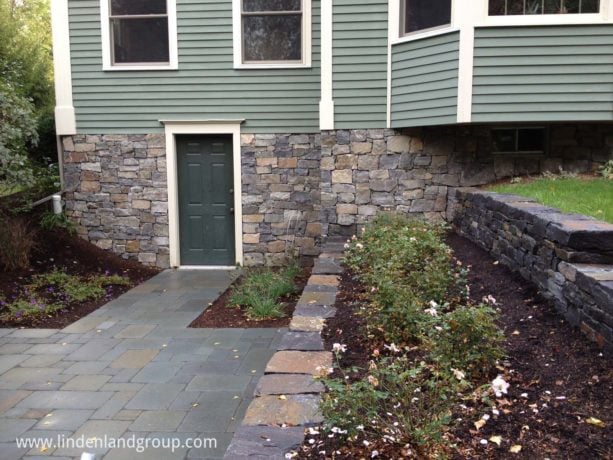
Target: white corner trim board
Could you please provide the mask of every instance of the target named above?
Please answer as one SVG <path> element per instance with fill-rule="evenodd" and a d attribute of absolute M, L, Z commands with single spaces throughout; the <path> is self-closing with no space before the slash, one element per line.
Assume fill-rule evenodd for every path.
<path fill-rule="evenodd" d="M 392 47 L 394 43 L 398 41 L 400 34 L 400 0 L 389 0 L 388 5 L 388 35 L 387 58 L 387 97 L 386 104 L 387 108 L 386 121 L 386 127 L 391 128 L 392 91 Z"/>
<path fill-rule="evenodd" d="M 333 130 L 335 119 L 333 95 L 333 9 L 332 0 L 324 0 L 321 4 L 321 98 L 319 107 L 320 111 L 320 130 Z"/>
<path fill-rule="evenodd" d="M 242 36 L 242 0 L 232 0 L 233 55 L 234 69 L 275 69 L 298 68 L 310 68 L 312 64 L 312 15 L 311 0 L 302 0 L 302 25 L 303 29 L 302 46 L 302 62 L 273 62 L 251 63 L 243 63 Z M 325 3 L 332 0 L 323 0 L 322 5 L 323 9 Z"/>
<path fill-rule="evenodd" d="M 100 0 L 101 41 L 102 51 L 102 70 L 107 71 L 131 71 L 154 70 L 178 70 L 178 36 L 176 6 L 176 0 L 167 0 L 168 29 L 169 41 L 169 62 L 162 64 L 135 64 L 113 65 L 111 55 L 111 44 L 109 15 L 110 11 L 109 0 Z"/>
<path fill-rule="evenodd" d="M 240 127 L 244 120 L 161 120 L 165 130 L 167 173 L 168 199 L 169 231 L 170 261 L 170 267 L 180 267 L 179 214 L 178 181 L 176 144 L 176 135 L 210 134 L 214 135 L 225 134 L 231 134 L 233 146 L 233 165 L 235 224 L 235 255 L 237 264 L 243 265 L 242 211 L 242 187 Z"/>
<path fill-rule="evenodd" d="M 474 20 L 474 14 L 470 8 L 462 7 L 459 1 L 455 1 L 453 5 L 455 22 L 460 29 L 459 46 L 457 113 L 457 123 L 470 123 L 472 119 L 472 112 L 474 60 L 474 39 L 475 35 Z"/>
<path fill-rule="evenodd" d="M 51 14 L 53 49 L 55 97 L 56 97 L 55 115 L 56 135 L 71 135 L 76 134 L 76 121 L 75 112 L 73 104 L 71 66 L 70 48 L 68 0 L 53 0 L 51 3 Z"/>

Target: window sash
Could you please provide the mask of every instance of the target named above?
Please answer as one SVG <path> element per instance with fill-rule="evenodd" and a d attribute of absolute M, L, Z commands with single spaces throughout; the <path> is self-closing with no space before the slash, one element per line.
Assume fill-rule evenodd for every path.
<path fill-rule="evenodd" d="M 300 1 L 300 10 L 275 10 L 245 11 L 244 8 L 244 4 L 243 0 L 240 0 L 241 19 L 240 24 L 241 48 L 242 52 L 241 61 L 244 64 L 299 64 L 304 62 L 305 46 L 304 13 L 304 1 Z M 244 40 L 245 39 L 244 28 L 245 27 L 244 18 L 252 16 L 250 17 L 275 16 L 296 16 L 300 17 L 301 30 L 300 33 L 300 41 L 301 59 L 293 60 L 249 60 L 245 59 L 245 54 L 246 48 Z"/>
<path fill-rule="evenodd" d="M 158 18 L 166 20 L 169 27 L 169 20 L 168 3 L 166 6 L 166 13 L 142 14 L 135 14 L 113 15 L 112 12 L 112 3 L 108 2 L 108 21 L 109 35 L 110 61 L 111 65 L 117 67 L 125 67 L 142 65 L 145 66 L 153 66 L 170 64 L 170 30 L 168 27 L 168 35 L 167 39 L 169 42 L 168 59 L 163 61 L 141 61 L 117 62 L 115 55 L 115 46 L 114 23 L 119 20 L 124 20 L 153 19 Z"/>
<path fill-rule="evenodd" d="M 553 13 L 549 12 L 545 14 L 545 5 L 549 0 L 540 0 L 540 12 L 536 13 L 527 12 L 528 6 L 528 0 L 523 0 L 522 12 L 509 12 L 509 0 L 502 0 L 504 3 L 504 12 L 496 14 L 492 14 L 490 10 L 492 0 L 488 0 L 488 16 L 537 16 L 546 14 L 551 15 L 588 14 L 599 14 L 602 10 L 602 0 L 599 0 L 598 5 L 598 10 L 586 12 L 582 11 L 583 7 L 583 0 L 579 0 L 578 6 L 579 12 L 567 13 L 562 12 L 566 4 L 566 0 L 556 0 L 559 4 L 558 13 Z"/>

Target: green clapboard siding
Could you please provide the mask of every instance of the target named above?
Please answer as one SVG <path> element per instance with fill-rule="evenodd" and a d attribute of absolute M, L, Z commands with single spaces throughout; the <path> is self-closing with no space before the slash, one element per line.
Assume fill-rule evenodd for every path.
<path fill-rule="evenodd" d="M 388 19 L 387 4 L 385 0 L 357 1 L 335 0 L 333 4 L 333 97 L 335 104 L 335 127 L 339 129 L 374 128 L 384 128 L 386 124 L 387 98 L 387 23 Z"/>
<path fill-rule="evenodd" d="M 576 121 L 613 121 L 613 25 L 574 25 L 570 26 L 484 28 L 476 29 L 475 46 L 473 103 L 473 122 Z"/>
<path fill-rule="evenodd" d="M 459 32 L 451 33 L 402 43 L 392 46 L 392 91 L 391 122 L 393 128 L 456 123 L 457 117 L 458 70 L 459 60 Z"/>
<path fill-rule="evenodd" d="M 99 2 L 92 0 L 71 0 L 69 4 L 73 89 L 78 133 L 145 133 L 162 132 L 159 119 L 246 119 L 241 131 L 254 133 L 297 132 L 319 132 L 320 66 L 320 0 L 312 0 L 313 41 L 312 69 L 277 69 L 233 70 L 232 2 L 228 0 L 177 0 L 179 70 L 161 71 L 117 71 L 103 72 L 100 30 Z"/>

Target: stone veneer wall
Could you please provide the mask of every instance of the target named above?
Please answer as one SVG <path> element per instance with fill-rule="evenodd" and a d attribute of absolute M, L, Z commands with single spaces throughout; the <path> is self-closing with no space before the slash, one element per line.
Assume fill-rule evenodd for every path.
<path fill-rule="evenodd" d="M 318 255 L 319 238 L 331 235 L 349 235 L 382 210 L 392 210 L 438 220 L 446 219 L 449 199 L 453 205 L 453 190 L 458 187 L 482 185 L 507 177 L 562 169 L 577 172 L 589 171 L 613 157 L 613 131 L 610 125 L 559 125 L 550 129 L 550 152 L 541 156 L 525 156 L 491 155 L 490 127 L 460 126 L 415 129 L 400 131 L 379 129 L 323 131 L 319 134 L 245 134 L 241 135 L 243 202 L 243 243 L 246 265 L 277 265 L 288 251 L 296 251 L 308 258 Z M 80 235 L 101 247 L 147 264 L 169 267 L 169 255 L 165 137 L 160 134 L 145 135 L 76 135 L 63 138 L 65 186 L 68 215 L 76 222 Z"/>
<path fill-rule="evenodd" d="M 554 209 L 543 206 L 528 198 L 471 190 L 457 190 L 453 214 L 453 223 L 456 230 L 491 253 L 503 263 L 537 285 L 540 291 L 554 300 L 556 307 L 568 320 L 601 345 L 613 350 L 613 225 L 580 215 L 564 214 Z"/>
<path fill-rule="evenodd" d="M 168 213 L 165 138 L 163 134 L 146 135 L 77 135 L 63 138 L 66 211 L 69 217 L 76 222 L 79 235 L 100 247 L 146 264 L 169 267 Z M 288 251 L 299 251 L 301 256 L 312 257 L 318 254 L 317 239 L 321 234 L 319 189 L 320 174 L 319 167 L 320 160 L 319 135 L 246 135 L 241 135 L 242 164 L 244 265 L 276 265 L 282 261 Z"/>
<path fill-rule="evenodd" d="M 400 131 L 379 129 L 322 131 L 321 188 L 321 200 L 324 217 L 324 233 L 348 235 L 356 232 L 356 227 L 368 221 L 380 210 L 391 210 L 425 217 L 431 220 L 440 220 L 446 217 L 448 196 L 454 188 L 487 184 L 503 178 L 550 171 L 557 172 L 562 168 L 567 171 L 578 172 L 591 171 L 607 160 L 613 158 L 613 130 L 610 125 L 582 125 L 564 126 L 560 125 L 550 128 L 550 150 L 546 155 L 533 156 L 492 155 L 490 128 L 477 126 L 465 127 L 460 126 L 414 129 Z"/>

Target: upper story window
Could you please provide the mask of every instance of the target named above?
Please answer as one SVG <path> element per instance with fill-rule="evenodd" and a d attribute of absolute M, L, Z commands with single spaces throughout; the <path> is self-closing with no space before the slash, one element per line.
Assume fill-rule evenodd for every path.
<path fill-rule="evenodd" d="M 452 0 L 401 0 L 401 35 L 405 35 L 448 26 L 451 24 L 452 13 Z"/>
<path fill-rule="evenodd" d="M 175 0 L 101 0 L 104 65 L 105 70 L 120 69 L 124 70 L 159 69 L 176 68 L 176 31 Z"/>
<path fill-rule="evenodd" d="M 600 0 L 489 0 L 489 16 L 519 15 L 559 14 L 592 14 L 600 12 Z"/>
<path fill-rule="evenodd" d="M 236 67 L 289 67 L 310 65 L 310 0 L 235 0 L 235 6 L 235 63 Z"/>

